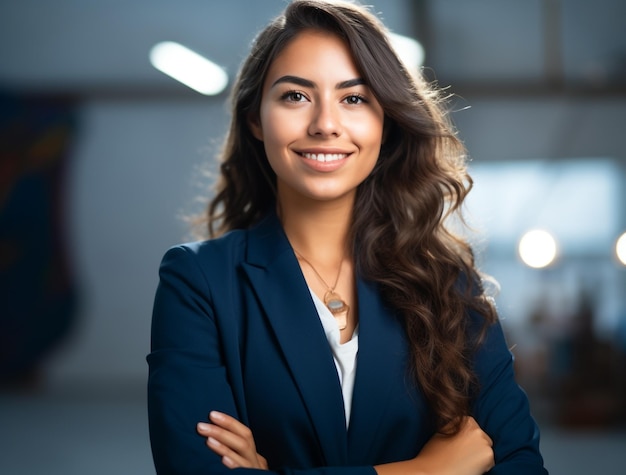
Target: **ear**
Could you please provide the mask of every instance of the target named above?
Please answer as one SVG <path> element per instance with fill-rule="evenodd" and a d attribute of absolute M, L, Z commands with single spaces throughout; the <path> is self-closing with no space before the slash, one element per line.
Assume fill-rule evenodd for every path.
<path fill-rule="evenodd" d="M 249 126 L 252 133 L 255 138 L 260 141 L 263 142 L 263 132 L 259 117 L 254 116 L 256 117 L 249 117 L 248 120 L 248 126 Z"/>

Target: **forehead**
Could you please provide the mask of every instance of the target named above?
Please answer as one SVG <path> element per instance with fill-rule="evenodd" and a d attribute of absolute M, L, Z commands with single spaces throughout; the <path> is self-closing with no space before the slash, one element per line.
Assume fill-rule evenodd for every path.
<path fill-rule="evenodd" d="M 285 74 L 312 76 L 331 79 L 337 76 L 341 76 L 341 80 L 351 79 L 359 76 L 359 72 L 347 43 L 337 35 L 333 33 L 319 30 L 304 30 L 296 35 L 273 60 L 267 74 L 266 82 L 271 84 L 272 80 Z"/>

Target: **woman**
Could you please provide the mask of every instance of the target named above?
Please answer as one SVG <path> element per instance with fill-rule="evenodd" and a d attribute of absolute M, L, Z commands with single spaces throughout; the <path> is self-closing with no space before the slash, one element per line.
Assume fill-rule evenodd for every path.
<path fill-rule="evenodd" d="M 483 293 L 468 244 L 445 229 L 443 219 L 458 210 L 471 185 L 463 163 L 463 150 L 439 105 L 437 96 L 421 79 L 412 77 L 396 57 L 379 22 L 363 8 L 350 4 L 312 0 L 295 1 L 259 35 L 233 89 L 233 121 L 224 147 L 218 192 L 207 210 L 211 240 L 174 247 L 164 256 L 154 308 L 149 383 L 149 412 L 152 449 L 158 473 L 224 473 L 236 467 L 299 474 L 481 474 L 544 474 L 536 426 L 530 415 L 526 397 L 514 380 L 512 362 L 492 305 Z"/>

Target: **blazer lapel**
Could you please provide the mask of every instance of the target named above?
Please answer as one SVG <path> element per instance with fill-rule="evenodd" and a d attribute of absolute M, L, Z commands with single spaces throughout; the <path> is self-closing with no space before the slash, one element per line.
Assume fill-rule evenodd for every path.
<path fill-rule="evenodd" d="M 356 373 L 348 438 L 348 452 L 353 457 L 358 457 L 372 450 L 380 426 L 385 423 L 383 418 L 392 395 L 391 391 L 399 391 L 398 382 L 403 382 L 406 377 L 406 362 L 407 350 L 405 334 L 400 321 L 384 303 L 374 284 L 357 279 L 359 314 L 359 346 Z"/>
<path fill-rule="evenodd" d="M 267 317 L 306 407 L 328 465 L 344 464 L 347 458 L 347 443 L 345 419 L 341 389 L 336 369 L 328 343 L 307 286 L 293 251 L 276 216 L 272 214 L 249 232 L 247 261 L 243 266 Z"/>

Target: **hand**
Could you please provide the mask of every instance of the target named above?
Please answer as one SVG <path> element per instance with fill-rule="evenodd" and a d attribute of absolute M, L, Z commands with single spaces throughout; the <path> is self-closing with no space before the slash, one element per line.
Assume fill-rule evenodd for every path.
<path fill-rule="evenodd" d="M 472 417 L 466 417 L 459 432 L 452 436 L 446 436 L 439 434 L 434 435 L 417 456 L 422 459 L 422 463 L 426 462 L 425 467 L 428 473 L 433 473 L 450 475 L 461 474 L 482 474 L 490 470 L 494 465 L 493 443 L 490 437 L 483 431 Z"/>
<path fill-rule="evenodd" d="M 229 468 L 252 468 L 268 470 L 267 462 L 265 458 L 256 452 L 256 448 L 252 432 L 248 427 L 240 422 L 236 419 L 223 413 L 212 411 L 209 415 L 211 423 L 205 423 L 201 422 L 197 424 L 197 430 L 200 435 L 207 438 L 207 446 L 214 452 L 222 457 L 222 463 Z"/>
<path fill-rule="evenodd" d="M 463 422 L 460 431 L 452 436 L 446 436 L 438 433 L 431 438 L 414 459 L 381 465 L 374 467 L 379 475 L 411 474 L 418 475 L 434 474 L 439 475 L 480 475 L 490 470 L 494 465 L 493 444 L 490 438 L 478 425 L 472 417 L 466 417 Z"/>

